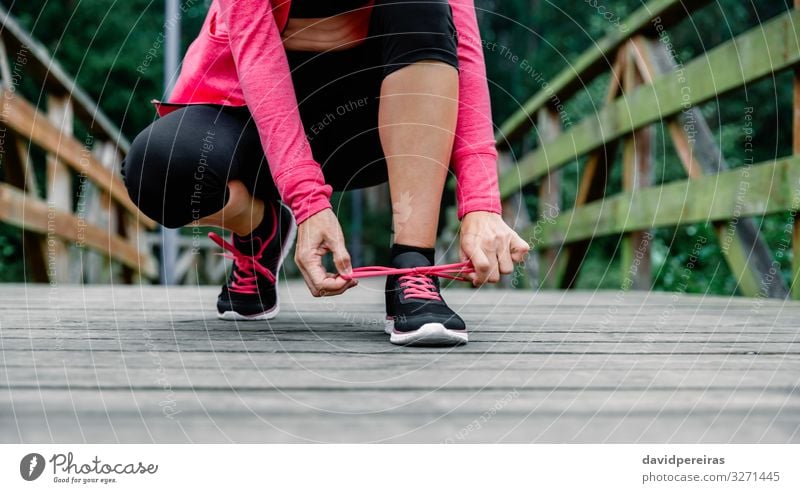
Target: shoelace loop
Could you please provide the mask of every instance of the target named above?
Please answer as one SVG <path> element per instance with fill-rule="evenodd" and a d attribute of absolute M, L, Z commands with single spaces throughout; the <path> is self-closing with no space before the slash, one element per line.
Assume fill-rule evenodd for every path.
<path fill-rule="evenodd" d="M 377 277 L 390 275 L 411 276 L 433 276 L 460 281 L 469 282 L 470 280 L 463 275 L 476 272 L 469 261 L 466 261 L 457 263 L 407 268 L 395 268 L 379 266 L 371 266 L 354 268 L 350 275 L 340 274 L 338 275 L 347 280 L 371 277 Z"/>
<path fill-rule="evenodd" d="M 214 232 L 210 232 L 208 236 L 213 242 L 230 253 L 220 253 L 222 257 L 233 260 L 234 265 L 233 280 L 228 289 L 233 292 L 244 294 L 258 294 L 258 274 L 262 275 L 270 282 L 274 284 L 276 280 L 275 274 L 261 264 L 260 260 L 265 250 L 275 237 L 277 233 L 277 212 L 274 205 L 271 208 L 272 230 L 266 239 L 259 239 L 261 243 L 260 248 L 252 255 L 243 254 L 234 244 L 228 242 Z"/>
<path fill-rule="evenodd" d="M 259 262 L 267 243 L 265 241 L 257 253 L 253 255 L 247 255 L 238 250 L 234 245 L 228 242 L 215 233 L 211 232 L 207 235 L 211 240 L 222 248 L 231 253 L 224 253 L 218 254 L 225 258 L 233 260 L 234 264 L 234 270 L 233 274 L 234 278 L 229 287 L 229 291 L 245 294 L 258 294 L 258 288 L 257 283 L 259 274 L 267 278 L 268 282 L 275 283 L 276 281 L 275 275 L 271 272 Z"/>
<path fill-rule="evenodd" d="M 399 284 L 405 298 L 429 300 L 440 300 L 442 299 L 431 276 L 418 274 L 399 276 Z"/>
<path fill-rule="evenodd" d="M 392 275 L 399 275 L 399 282 L 405 297 L 410 298 L 433 300 L 442 300 L 438 292 L 431 276 L 466 282 L 471 281 L 463 275 L 475 272 L 469 260 L 464 262 L 448 264 L 407 268 L 395 268 L 379 266 L 355 267 L 350 275 L 340 274 L 341 277 L 347 280 L 362 278 Z"/>

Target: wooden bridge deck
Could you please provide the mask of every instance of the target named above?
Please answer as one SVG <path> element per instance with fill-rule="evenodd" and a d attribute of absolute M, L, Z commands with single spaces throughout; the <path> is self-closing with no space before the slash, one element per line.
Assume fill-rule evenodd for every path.
<path fill-rule="evenodd" d="M 215 320 L 213 304 L 217 289 L 188 287 L 1 285 L 0 290 L 0 442 L 288 442 L 305 441 L 486 442 L 800 442 L 800 303 L 758 299 L 705 297 L 643 292 L 527 292 L 451 290 L 446 295 L 472 327 L 472 343 L 457 349 L 416 349 L 391 346 L 382 332 L 380 284 L 366 283 L 342 297 L 315 301 L 299 283 L 282 286 L 283 313 L 272 323 L 235 324 Z"/>

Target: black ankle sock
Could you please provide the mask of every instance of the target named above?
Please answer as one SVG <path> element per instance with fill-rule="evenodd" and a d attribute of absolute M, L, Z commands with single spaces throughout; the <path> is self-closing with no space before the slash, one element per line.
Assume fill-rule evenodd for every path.
<path fill-rule="evenodd" d="M 435 265 L 435 248 L 424 248 L 394 243 L 391 248 L 391 255 L 393 260 L 396 257 L 401 254 L 411 252 L 416 252 L 422 254 L 429 261 L 431 265 Z"/>

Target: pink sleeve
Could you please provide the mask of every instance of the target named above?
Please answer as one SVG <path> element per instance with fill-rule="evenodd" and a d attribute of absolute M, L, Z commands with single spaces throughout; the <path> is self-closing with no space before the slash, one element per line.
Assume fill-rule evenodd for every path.
<path fill-rule="evenodd" d="M 459 87 L 459 105 L 456 131 L 452 159 L 452 164 L 457 182 L 456 194 L 458 203 L 458 215 L 459 219 L 469 212 L 478 211 L 501 212 L 497 172 L 497 153 L 495 145 L 487 79 L 481 40 L 473 0 L 449 0 L 453 13 L 454 22 L 458 35 Z"/>
<path fill-rule="evenodd" d="M 271 173 L 282 199 L 292 210 L 298 223 L 305 221 L 308 217 L 330 206 L 331 187 L 326 184 L 320 165 L 314 160 L 300 118 L 288 63 L 278 28 L 268 1 L 264 0 L 220 0 L 220 13 L 229 33 L 229 41 L 244 98 L 257 126 Z"/>

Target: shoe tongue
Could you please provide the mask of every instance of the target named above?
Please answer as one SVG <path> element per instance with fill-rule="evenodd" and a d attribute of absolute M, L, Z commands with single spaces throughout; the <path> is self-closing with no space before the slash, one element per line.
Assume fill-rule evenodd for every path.
<path fill-rule="evenodd" d="M 392 261 L 392 267 L 397 268 L 427 267 L 431 265 L 427 258 L 422 254 L 415 252 L 407 252 L 396 256 Z"/>

